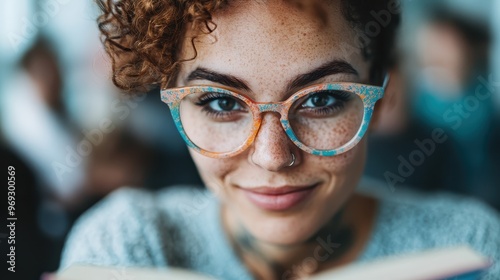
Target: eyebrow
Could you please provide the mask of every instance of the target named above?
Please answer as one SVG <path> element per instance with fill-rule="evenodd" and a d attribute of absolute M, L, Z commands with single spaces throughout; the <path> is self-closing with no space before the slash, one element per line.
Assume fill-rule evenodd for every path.
<path fill-rule="evenodd" d="M 289 82 L 287 86 L 287 92 L 291 92 L 295 89 L 303 87 L 326 76 L 337 74 L 353 74 L 358 76 L 358 72 L 348 63 L 342 60 L 333 60 L 333 61 L 326 63 L 319 67 L 307 73 L 299 75 Z M 202 67 L 198 67 L 188 75 L 185 82 L 196 80 L 206 80 L 240 90 L 250 90 L 249 86 L 242 80 L 234 76 L 227 74 L 218 73 Z"/>
<path fill-rule="evenodd" d="M 223 74 L 212 71 L 205 68 L 199 67 L 190 73 L 186 80 L 186 81 L 199 80 L 206 80 L 224 85 L 230 87 L 240 90 L 250 90 L 248 86 L 245 82 L 240 79 L 236 77 L 231 75 Z"/>
<path fill-rule="evenodd" d="M 307 73 L 299 75 L 288 84 L 287 88 L 287 92 L 293 91 L 295 89 L 307 86 L 309 84 L 322 78 L 330 75 L 339 74 L 353 74 L 357 76 L 359 75 L 357 71 L 352 67 L 352 65 L 342 60 L 333 60 Z"/>

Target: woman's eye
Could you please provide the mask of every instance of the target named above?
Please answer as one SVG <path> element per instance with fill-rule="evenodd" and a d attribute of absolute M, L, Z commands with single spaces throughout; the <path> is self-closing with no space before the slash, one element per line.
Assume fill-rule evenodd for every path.
<path fill-rule="evenodd" d="M 314 117 L 330 117 L 344 109 L 346 105 L 348 105 L 354 94 L 346 91 L 336 90 L 326 90 L 324 91 L 315 92 L 299 100 L 297 104 L 300 104 L 296 108 L 295 112 L 303 116 Z"/>
<path fill-rule="evenodd" d="M 221 122 L 230 122 L 239 120 L 243 117 L 248 115 L 249 111 L 245 103 L 241 100 L 228 94 L 221 93 L 215 92 L 210 92 L 198 97 L 198 100 L 193 103 L 198 107 L 199 112 L 202 112 L 208 116 L 211 120 Z"/>
<path fill-rule="evenodd" d="M 306 108 L 314 108 L 327 107 L 335 105 L 338 101 L 331 93 L 325 92 L 322 92 L 314 94 L 313 95 L 306 99 L 306 100 L 302 105 L 301 107 Z"/>
<path fill-rule="evenodd" d="M 212 110 L 220 112 L 226 112 L 230 111 L 241 110 L 242 108 L 240 104 L 235 100 L 233 98 L 225 97 L 221 97 L 223 98 L 218 98 L 211 100 L 208 104 L 208 105 Z"/>

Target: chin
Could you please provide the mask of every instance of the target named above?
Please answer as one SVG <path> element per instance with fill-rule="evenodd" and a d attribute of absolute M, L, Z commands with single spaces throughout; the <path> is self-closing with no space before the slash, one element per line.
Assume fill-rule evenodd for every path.
<path fill-rule="evenodd" d="M 263 217 L 259 223 L 252 223 L 249 225 L 245 225 L 245 227 L 253 237 L 261 241 L 277 245 L 293 245 L 300 244 L 306 241 L 317 232 L 323 223 L 314 220 L 304 221 L 303 217 Z"/>
<path fill-rule="evenodd" d="M 332 205 L 337 204 L 331 199 L 319 200 L 314 198 L 308 203 L 290 211 L 279 212 L 263 211 L 242 203 L 231 205 L 239 208 L 232 213 L 239 213 L 238 217 L 234 217 L 240 222 L 238 223 L 255 238 L 263 242 L 279 245 L 294 245 L 303 243 L 312 237 L 322 226 L 326 224 L 337 211 Z"/>

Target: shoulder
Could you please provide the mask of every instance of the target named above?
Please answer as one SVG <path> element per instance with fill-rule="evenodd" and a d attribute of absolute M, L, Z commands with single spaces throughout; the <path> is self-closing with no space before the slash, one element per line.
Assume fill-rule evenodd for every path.
<path fill-rule="evenodd" d="M 184 235 L 183 231 L 190 230 L 182 225 L 190 215 L 204 211 L 202 202 L 209 203 L 210 197 L 204 190 L 187 186 L 177 186 L 163 189 L 155 192 L 139 189 L 125 187 L 113 192 L 82 215 L 77 221 L 70 232 L 63 251 L 60 268 L 63 269 L 74 263 L 81 263 L 114 266 L 166 266 L 171 254 L 169 251 L 171 243 L 176 242 L 176 237 Z M 197 198 L 202 201 L 197 203 L 192 198 Z"/>
<path fill-rule="evenodd" d="M 421 225 L 422 227 L 418 229 L 413 228 L 412 231 L 426 233 L 430 241 L 434 239 L 439 240 L 467 239 L 472 240 L 491 230 L 500 230 L 500 216 L 496 211 L 482 202 L 475 199 L 454 194 L 448 193 L 436 193 L 426 194 L 414 192 L 408 192 L 402 195 L 396 195 L 392 197 L 379 200 L 381 220 L 387 223 L 392 223 L 396 222 L 402 225 Z M 444 235 L 437 235 L 441 233 Z"/>
<path fill-rule="evenodd" d="M 500 276 L 500 234 L 500 215 L 494 209 L 475 199 L 448 193 L 439 193 L 427 194 L 411 191 L 401 191 L 401 193 L 379 198 L 379 211 L 378 220 L 374 234 L 376 244 L 372 244 L 372 254 L 377 255 L 387 255 L 399 253 L 418 251 L 433 248 L 456 246 L 466 244 L 493 260 L 496 264 L 490 269 L 489 273 L 498 277 Z"/>

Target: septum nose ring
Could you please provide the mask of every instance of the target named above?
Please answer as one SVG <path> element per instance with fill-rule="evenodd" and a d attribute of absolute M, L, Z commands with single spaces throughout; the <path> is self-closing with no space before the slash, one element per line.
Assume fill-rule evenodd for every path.
<path fill-rule="evenodd" d="M 296 158 L 293 152 L 290 154 L 292 155 L 292 159 L 289 165 L 288 166 L 290 167 L 294 165 Z"/>

